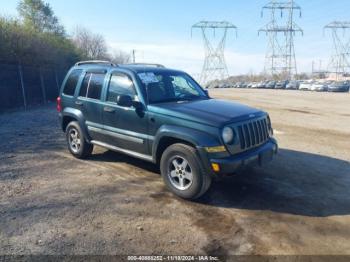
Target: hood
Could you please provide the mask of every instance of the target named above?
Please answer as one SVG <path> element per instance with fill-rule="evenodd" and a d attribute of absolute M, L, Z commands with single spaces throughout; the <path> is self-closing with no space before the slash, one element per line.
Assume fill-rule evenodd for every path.
<path fill-rule="evenodd" d="M 212 126 L 217 126 L 217 127 L 236 121 L 243 121 L 250 118 L 261 116 L 261 115 L 266 114 L 260 110 L 238 103 L 224 100 L 212 99 L 206 100 L 199 100 L 186 102 L 168 103 L 149 105 L 149 111 L 156 113 L 162 114 L 184 119 L 195 122 L 197 122 Z"/>

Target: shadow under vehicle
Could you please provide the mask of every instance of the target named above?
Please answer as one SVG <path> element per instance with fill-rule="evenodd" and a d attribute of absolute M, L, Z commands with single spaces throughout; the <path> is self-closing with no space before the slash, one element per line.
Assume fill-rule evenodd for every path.
<path fill-rule="evenodd" d="M 350 173 L 350 162 L 326 156 L 315 154 L 284 149 L 280 149 L 280 152 L 275 161 L 269 164 L 270 168 L 264 170 L 257 168 L 248 169 L 223 181 L 219 181 L 213 184 L 209 192 L 198 201 L 203 204 L 219 207 L 252 210 L 269 210 L 275 212 L 312 217 L 324 217 L 333 216 L 350 215 L 350 196 L 348 192 L 350 185 L 350 181 L 348 177 Z"/>

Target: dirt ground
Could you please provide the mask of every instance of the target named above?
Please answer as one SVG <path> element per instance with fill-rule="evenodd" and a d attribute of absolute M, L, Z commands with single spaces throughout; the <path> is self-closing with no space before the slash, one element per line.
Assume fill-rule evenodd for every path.
<path fill-rule="evenodd" d="M 301 255 L 350 254 L 350 94 L 315 93 L 294 91 L 225 89 L 210 91 L 213 97 L 231 99 L 263 109 L 270 113 L 280 146 L 280 153 L 273 162 L 264 168 L 255 168 L 220 182 L 215 182 L 209 192 L 197 202 L 189 202 L 176 198 L 165 189 L 156 166 L 96 147 L 93 156 L 87 161 L 76 160 L 68 153 L 63 134 L 58 125 L 57 114 L 53 104 L 25 112 L 8 113 L 0 115 L 0 254 L 77 254 L 82 255 L 121 254 L 125 255 L 166 254 L 170 255 L 203 254 L 226 256 L 240 254 L 278 255 L 296 254 Z"/>

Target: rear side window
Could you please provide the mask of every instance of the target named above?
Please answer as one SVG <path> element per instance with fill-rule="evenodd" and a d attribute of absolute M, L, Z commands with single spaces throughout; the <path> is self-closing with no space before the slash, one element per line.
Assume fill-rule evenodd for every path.
<path fill-rule="evenodd" d="M 73 70 L 69 76 L 66 82 L 63 90 L 63 94 L 70 96 L 74 96 L 75 91 L 77 84 L 79 80 L 79 78 L 82 72 L 82 70 Z"/>
<path fill-rule="evenodd" d="M 98 100 L 101 98 L 101 94 L 105 76 L 105 74 L 99 73 L 87 73 L 84 78 L 79 94 L 80 97 L 85 97 Z"/>

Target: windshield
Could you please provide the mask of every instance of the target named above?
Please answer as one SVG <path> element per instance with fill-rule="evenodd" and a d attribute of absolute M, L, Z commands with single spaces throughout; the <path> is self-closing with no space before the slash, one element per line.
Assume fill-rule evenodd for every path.
<path fill-rule="evenodd" d="M 140 73 L 138 74 L 143 84 L 148 96 L 148 101 L 150 104 L 170 102 L 173 101 L 189 101 L 201 99 L 208 99 L 208 97 L 201 87 L 194 81 L 191 77 L 184 73 L 164 72 L 149 72 L 145 73 Z"/>

